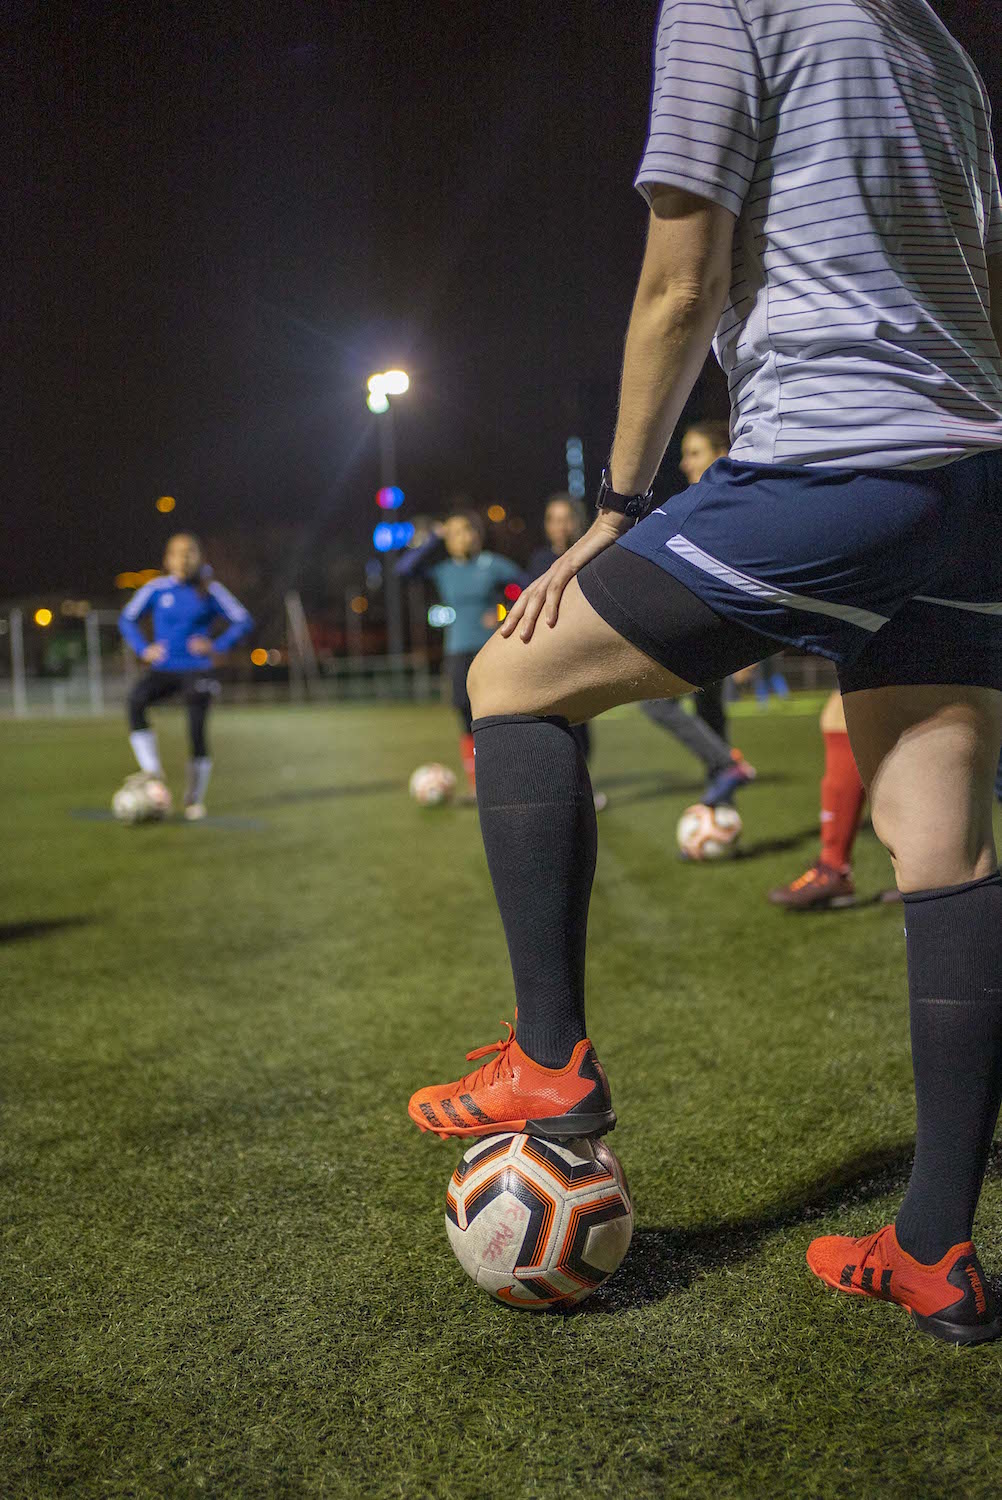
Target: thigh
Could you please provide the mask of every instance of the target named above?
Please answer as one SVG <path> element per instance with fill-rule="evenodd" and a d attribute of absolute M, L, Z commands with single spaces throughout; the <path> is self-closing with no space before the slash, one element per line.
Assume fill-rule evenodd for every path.
<path fill-rule="evenodd" d="M 556 624 L 552 628 L 540 622 L 527 643 L 516 634 L 508 638 L 496 633 L 479 653 L 468 677 L 474 717 L 498 714 L 558 714 L 578 723 L 616 705 L 655 697 L 670 698 L 692 691 L 691 686 L 618 634 L 587 602 L 575 577 L 564 591 Z"/>
<path fill-rule="evenodd" d="M 138 679 L 130 691 L 129 702 L 134 708 L 145 708 L 172 695 L 178 690 L 180 683 L 176 674 L 151 670 Z"/>
<path fill-rule="evenodd" d="M 996 864 L 992 831 L 992 787 L 1002 739 L 1002 692 L 988 687 L 914 685 L 863 689 L 845 693 L 843 703 L 853 754 L 870 795 L 873 826 L 892 854 L 901 890 L 918 890 L 960 883 L 991 873 Z"/>
<path fill-rule="evenodd" d="M 470 705 L 467 684 L 467 677 L 475 657 L 475 653 L 452 654 L 448 659 L 448 669 L 451 687 L 452 705 L 460 714 L 468 713 Z"/>

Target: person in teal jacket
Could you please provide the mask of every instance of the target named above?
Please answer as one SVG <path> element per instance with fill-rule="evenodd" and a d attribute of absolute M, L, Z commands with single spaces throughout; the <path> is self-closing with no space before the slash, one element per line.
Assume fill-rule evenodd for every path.
<path fill-rule="evenodd" d="M 453 611 L 453 618 L 446 628 L 444 665 L 451 681 L 452 701 L 462 721 L 460 745 L 463 766 L 471 793 L 475 791 L 475 777 L 471 709 L 465 681 L 472 661 L 498 624 L 497 608 L 506 585 L 513 583 L 524 586 L 529 577 L 510 559 L 484 550 L 484 525 L 478 513 L 460 508 L 450 513 L 444 522 L 436 524 L 427 540 L 403 556 L 395 571 L 403 579 L 426 575 L 433 581 L 442 603 Z"/>

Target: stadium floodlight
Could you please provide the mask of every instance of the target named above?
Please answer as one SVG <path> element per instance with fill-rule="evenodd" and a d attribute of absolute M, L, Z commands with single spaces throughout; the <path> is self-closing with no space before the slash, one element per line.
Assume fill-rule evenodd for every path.
<path fill-rule="evenodd" d="M 370 411 L 377 414 L 381 414 L 386 413 L 389 409 L 389 400 L 382 388 L 377 386 L 375 389 L 370 389 L 367 399 L 367 405 Z"/>
<path fill-rule="evenodd" d="M 409 377 L 403 370 L 395 369 L 385 372 L 381 377 L 382 389 L 387 396 L 398 396 L 404 394 L 409 388 Z"/>

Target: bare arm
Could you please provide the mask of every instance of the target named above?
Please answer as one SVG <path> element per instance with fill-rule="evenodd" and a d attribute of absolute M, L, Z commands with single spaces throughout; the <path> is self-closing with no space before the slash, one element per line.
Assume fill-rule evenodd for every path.
<path fill-rule="evenodd" d="M 626 339 L 617 424 L 610 466 L 613 489 L 620 494 L 644 493 L 650 487 L 687 399 L 705 361 L 730 286 L 734 214 L 707 199 L 674 187 L 655 187 L 653 191 L 647 245 Z M 584 537 L 560 557 L 552 567 L 520 595 L 500 629 L 506 637 L 518 630 L 522 640 L 529 640 L 541 612 L 550 627 L 556 623 L 562 591 L 584 564 L 611 544 L 630 524 L 616 512 L 602 511 Z"/>

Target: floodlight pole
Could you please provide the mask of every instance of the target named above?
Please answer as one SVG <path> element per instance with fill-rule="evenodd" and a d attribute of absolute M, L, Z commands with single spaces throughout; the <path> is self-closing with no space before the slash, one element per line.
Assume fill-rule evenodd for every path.
<path fill-rule="evenodd" d="M 396 573 L 396 554 L 388 551 L 383 557 L 385 596 L 387 621 L 388 653 L 391 659 L 393 679 L 398 680 L 403 652 L 403 626 L 401 588 L 400 580 Z M 384 488 L 396 485 L 396 447 L 392 400 L 387 409 L 375 418 L 379 424 L 381 475 L 381 483 Z"/>

